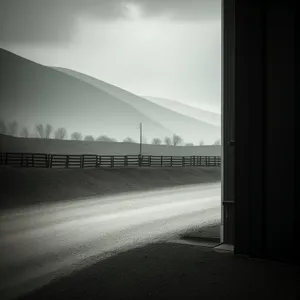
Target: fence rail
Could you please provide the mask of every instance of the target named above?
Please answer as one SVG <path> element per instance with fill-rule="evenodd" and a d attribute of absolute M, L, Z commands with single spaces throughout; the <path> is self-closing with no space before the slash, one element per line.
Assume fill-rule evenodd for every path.
<path fill-rule="evenodd" d="M 221 165 L 221 157 L 217 156 L 159 156 L 145 155 L 141 156 L 137 155 L 127 155 L 123 156 L 119 155 L 110 156 L 106 155 L 90 155 L 86 154 L 82 155 L 69 155 L 55 154 L 33 153 L 0 153 L 0 165 L 6 165 L 16 167 L 52 168 L 101 168 L 128 167 L 170 167 L 203 166 L 212 167 Z"/>

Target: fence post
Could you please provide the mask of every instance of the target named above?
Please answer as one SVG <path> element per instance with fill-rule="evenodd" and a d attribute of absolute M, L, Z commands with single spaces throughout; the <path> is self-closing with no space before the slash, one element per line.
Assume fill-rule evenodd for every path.
<path fill-rule="evenodd" d="M 151 167 L 152 160 L 151 159 L 151 155 L 149 155 L 148 158 L 148 166 Z"/>
<path fill-rule="evenodd" d="M 124 166 L 128 167 L 128 157 L 127 154 L 124 158 Z"/>
<path fill-rule="evenodd" d="M 185 165 L 185 157 L 183 155 L 182 160 L 182 167 L 186 166 Z"/>
<path fill-rule="evenodd" d="M 163 165 L 163 156 L 161 156 L 161 168 Z"/>
<path fill-rule="evenodd" d="M 68 168 L 69 166 L 69 155 L 67 155 L 66 158 L 65 168 Z"/>
<path fill-rule="evenodd" d="M 171 161 L 170 159 L 171 165 L 172 168 L 173 164 L 173 156 L 171 156 Z"/>
<path fill-rule="evenodd" d="M 196 164 L 195 154 L 194 156 L 193 154 L 193 166 L 197 165 Z"/>
<path fill-rule="evenodd" d="M 208 162 L 207 161 L 207 156 L 205 156 L 205 165 L 206 167 Z"/>
<path fill-rule="evenodd" d="M 84 168 L 84 155 L 81 155 L 80 158 L 80 168 Z"/>
<path fill-rule="evenodd" d="M 49 155 L 47 154 L 45 154 L 45 167 L 48 168 L 49 168 Z"/>
<path fill-rule="evenodd" d="M 114 156 L 111 156 L 111 168 L 115 167 L 114 166 Z"/>
<path fill-rule="evenodd" d="M 216 156 L 214 156 L 214 166 L 217 166 L 216 160 Z"/>
<path fill-rule="evenodd" d="M 50 157 L 49 168 L 52 168 L 53 164 L 53 155 L 51 154 L 48 156 Z"/>
<path fill-rule="evenodd" d="M 45 154 L 44 159 L 45 157 L 45 168 L 48 168 L 48 154 Z"/>

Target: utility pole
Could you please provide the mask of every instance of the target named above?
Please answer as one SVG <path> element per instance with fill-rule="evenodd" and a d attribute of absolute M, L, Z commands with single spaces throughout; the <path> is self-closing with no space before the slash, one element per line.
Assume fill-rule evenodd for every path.
<path fill-rule="evenodd" d="M 142 164 L 142 144 L 143 134 L 142 130 L 143 130 L 142 124 L 141 122 L 139 127 L 140 129 L 140 151 L 139 155 L 140 157 L 140 167 Z"/>

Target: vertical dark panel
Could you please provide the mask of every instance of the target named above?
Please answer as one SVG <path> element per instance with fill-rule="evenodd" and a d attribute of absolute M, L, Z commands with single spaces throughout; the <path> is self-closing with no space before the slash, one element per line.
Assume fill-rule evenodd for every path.
<path fill-rule="evenodd" d="M 249 7 L 249 2 L 247 1 L 240 6 L 238 1 L 235 5 L 235 83 L 236 109 L 235 148 L 235 243 L 234 245 L 235 253 L 248 253 L 250 246 L 249 239 L 250 227 L 249 218 L 249 198 L 250 194 L 249 173 L 244 171 L 249 169 L 249 150 L 247 144 L 242 138 L 249 135 L 249 102 L 244 96 L 244 90 L 246 96 L 249 89 L 247 85 L 249 79 L 245 71 L 248 67 L 248 60 L 244 59 L 247 57 L 247 47 L 245 42 L 247 38 L 247 19 L 249 23 L 248 11 Z M 243 111 L 247 113 L 242 114 Z"/>
<path fill-rule="evenodd" d="M 296 2 L 286 1 L 279 5 L 272 1 L 267 2 L 249 1 L 236 1 L 235 8 L 235 112 L 235 244 L 235 252 L 256 257 L 265 257 L 281 260 L 297 260 L 296 252 L 299 244 L 300 224 L 299 181 L 299 158 L 296 154 L 296 141 L 299 137 L 299 126 L 296 133 L 296 121 L 299 125 L 299 112 L 296 119 L 296 112 L 299 107 L 299 84 L 296 84 L 296 68 L 299 74 L 299 67 L 296 60 L 296 28 L 295 24 Z"/>
<path fill-rule="evenodd" d="M 268 6 L 267 17 L 267 37 L 266 35 L 267 49 L 266 55 L 267 63 L 267 92 L 266 103 L 267 107 L 266 116 L 266 147 L 265 152 L 266 204 L 266 250 L 269 257 L 280 259 L 291 256 L 293 252 L 294 219 L 295 182 L 295 71 L 295 19 L 293 7 L 282 3 L 278 5 L 271 3 Z"/>
<path fill-rule="evenodd" d="M 227 244 L 234 244 L 234 183 L 234 170 L 234 144 L 229 141 L 234 141 L 235 105 L 234 75 L 235 67 L 234 69 L 235 51 L 234 43 L 235 41 L 234 0 L 223 1 L 222 12 L 223 10 L 222 43 L 223 50 L 222 61 L 222 164 L 221 168 L 222 172 L 222 211 L 221 242 Z"/>
<path fill-rule="evenodd" d="M 300 125 L 300 95 L 299 91 L 300 87 L 299 82 L 300 82 L 299 73 L 300 75 L 299 68 L 299 55 L 300 51 L 299 46 L 299 33 L 297 34 L 296 30 L 294 30 L 295 42 L 295 78 L 294 82 L 295 86 L 295 112 L 294 114 L 296 126 L 295 135 L 295 154 L 296 152 L 295 161 L 295 196 L 294 227 L 294 248 L 299 250 L 300 244 L 300 183 L 300 153 L 299 149 Z M 295 20 L 295 29 L 299 27 L 299 18 Z M 300 265 L 300 256 L 296 254 L 296 260 Z"/>
<path fill-rule="evenodd" d="M 250 117 L 249 127 L 249 135 L 246 137 L 249 150 L 249 176 L 250 192 L 248 200 L 249 201 L 250 225 L 250 232 L 249 236 L 250 242 L 249 255 L 256 257 L 265 257 L 264 244 L 265 237 L 264 224 L 265 203 L 264 200 L 264 170 L 263 163 L 265 158 L 264 154 L 265 140 L 264 128 L 265 124 L 264 116 L 265 112 L 265 63 L 265 30 L 266 26 L 265 21 L 265 9 L 264 2 L 259 3 L 252 0 L 250 12 L 251 18 L 250 25 L 253 30 L 249 30 L 248 43 L 252 45 L 248 47 L 249 64 L 248 69 L 249 90 L 247 91 L 249 104 L 249 109 L 248 113 Z"/>
<path fill-rule="evenodd" d="M 262 6 L 258 1 L 236 1 L 235 14 L 236 25 L 235 68 L 236 121 L 235 136 L 236 136 L 235 159 L 235 193 L 236 197 L 235 232 L 235 253 L 248 254 L 256 256 L 263 256 L 263 183 L 262 179 L 263 169 L 262 165 L 264 141 L 262 127 L 263 129 L 263 119 L 264 105 L 263 101 L 264 93 L 264 10 Z"/>

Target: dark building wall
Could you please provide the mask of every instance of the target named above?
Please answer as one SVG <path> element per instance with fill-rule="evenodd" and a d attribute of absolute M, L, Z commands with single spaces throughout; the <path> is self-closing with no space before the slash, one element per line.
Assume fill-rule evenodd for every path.
<path fill-rule="evenodd" d="M 234 44 L 235 33 L 233 13 L 234 4 L 234 0 L 230 0 L 222 3 L 223 15 L 222 50 L 223 54 L 222 61 L 222 93 L 223 97 L 222 102 L 222 178 L 222 211 L 221 242 L 228 244 L 234 244 L 234 201 L 235 197 L 234 192 L 234 144 L 232 143 L 235 139 L 235 106 L 234 63 L 235 59 Z"/>
<path fill-rule="evenodd" d="M 224 15 L 224 22 L 234 23 L 234 47 L 225 51 L 234 51 L 234 62 L 231 66 L 234 75 L 235 119 L 234 173 L 235 183 L 235 211 L 234 215 L 235 223 L 234 237 L 235 252 L 239 254 L 245 254 L 255 257 L 264 257 L 279 260 L 298 260 L 299 230 L 300 215 L 299 210 L 299 187 L 300 183 L 297 179 L 298 170 L 298 153 L 296 147 L 296 113 L 299 121 L 299 114 L 296 109 L 299 88 L 296 84 L 297 63 L 296 58 L 296 5 L 289 1 L 281 2 L 272 1 L 266 2 L 252 1 L 228 1 L 224 0 L 224 12 L 227 6 L 232 8 L 231 14 Z M 231 84 L 225 80 L 224 90 Z"/>

